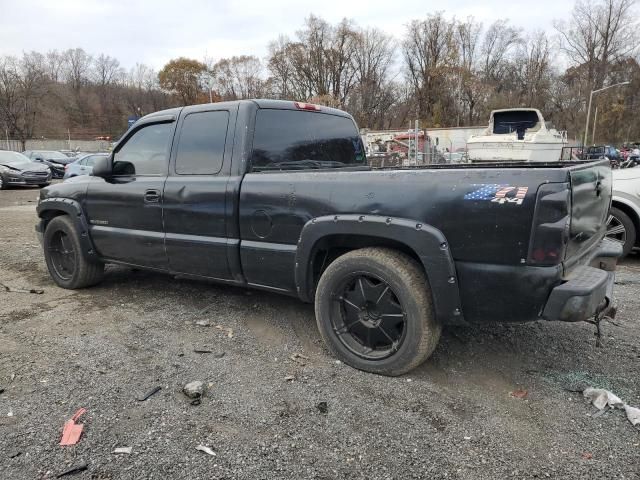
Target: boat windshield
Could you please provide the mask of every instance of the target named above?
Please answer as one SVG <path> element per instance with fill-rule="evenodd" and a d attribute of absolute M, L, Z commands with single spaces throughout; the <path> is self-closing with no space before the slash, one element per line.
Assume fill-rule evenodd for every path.
<path fill-rule="evenodd" d="M 523 136 L 525 131 L 534 131 L 540 128 L 537 112 L 524 110 L 517 110 L 513 111 L 495 112 L 493 116 L 493 134 L 507 134 L 515 132 Z"/>

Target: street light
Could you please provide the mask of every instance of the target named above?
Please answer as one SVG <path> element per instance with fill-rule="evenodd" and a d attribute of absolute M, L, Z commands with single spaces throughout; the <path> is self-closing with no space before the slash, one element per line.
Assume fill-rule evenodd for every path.
<path fill-rule="evenodd" d="M 585 129 L 583 146 L 586 147 L 587 145 L 587 139 L 589 123 L 591 107 L 593 95 L 608 89 L 616 87 L 630 84 L 630 82 L 628 81 L 623 82 L 612 85 L 595 90 L 591 90 L 589 101 Z"/>

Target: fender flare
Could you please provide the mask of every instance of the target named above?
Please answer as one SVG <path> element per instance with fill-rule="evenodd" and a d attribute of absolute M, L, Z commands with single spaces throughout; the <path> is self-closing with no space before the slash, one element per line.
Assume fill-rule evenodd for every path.
<path fill-rule="evenodd" d="M 432 226 L 413 220 L 372 215 L 360 215 L 349 214 L 318 217 L 307 222 L 302 229 L 296 251 L 295 270 L 295 279 L 298 296 L 304 301 L 311 302 L 313 285 L 312 268 L 311 264 L 318 242 L 329 236 L 351 234 L 392 240 L 408 247 L 419 257 L 425 272 L 431 289 L 434 308 L 438 321 L 448 324 L 465 324 L 462 309 L 455 266 L 447 241 L 443 233 Z"/>
<path fill-rule="evenodd" d="M 44 199 L 39 202 L 36 209 L 40 221 L 36 226 L 36 231 L 43 236 L 48 221 L 46 212 L 56 211 L 60 211 L 69 216 L 74 223 L 79 235 L 83 255 L 90 260 L 98 260 L 98 255 L 89 234 L 89 224 L 80 204 L 78 201 L 66 198 L 58 198 L 54 197 Z"/>

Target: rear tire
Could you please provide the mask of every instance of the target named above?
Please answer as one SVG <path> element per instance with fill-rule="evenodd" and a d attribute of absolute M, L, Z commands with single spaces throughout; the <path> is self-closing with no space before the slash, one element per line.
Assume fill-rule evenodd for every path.
<path fill-rule="evenodd" d="M 606 236 L 610 239 L 622 244 L 623 248 L 623 257 L 627 256 L 631 251 L 635 245 L 637 234 L 634 222 L 631 219 L 626 213 L 613 206 L 610 211 L 610 215 L 607 222 L 607 232 Z"/>
<path fill-rule="evenodd" d="M 104 264 L 100 262 L 87 260 L 84 255 L 78 233 L 70 217 L 62 215 L 54 218 L 48 223 L 44 233 L 43 242 L 45 259 L 50 275 L 58 286 L 67 289 L 77 289 L 95 285 L 102 280 L 104 273 Z"/>
<path fill-rule="evenodd" d="M 432 354 L 440 338 L 441 326 L 436 321 L 432 306 L 431 292 L 425 275 L 420 266 L 410 257 L 400 252 L 385 248 L 364 248 L 344 254 L 331 263 L 320 278 L 315 297 L 315 309 L 318 328 L 325 343 L 334 355 L 348 365 L 364 371 L 391 376 L 401 375 L 420 365 Z"/>

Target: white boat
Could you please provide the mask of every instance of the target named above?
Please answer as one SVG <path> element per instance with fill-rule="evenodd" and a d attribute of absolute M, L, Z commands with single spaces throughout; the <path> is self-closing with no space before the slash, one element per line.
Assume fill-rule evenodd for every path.
<path fill-rule="evenodd" d="M 567 143 L 566 132 L 560 132 L 548 126 L 539 110 L 531 108 L 513 108 L 513 109 L 492 110 L 488 127 L 482 134 L 471 136 L 467 142 L 469 160 L 473 162 L 502 161 L 513 161 L 546 162 L 560 160 L 563 146 Z"/>

